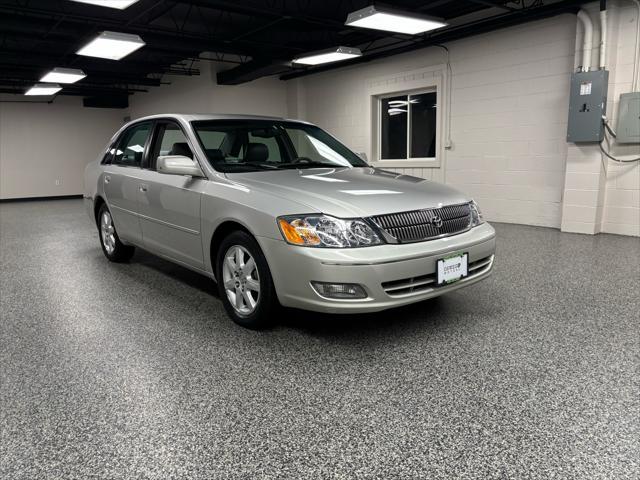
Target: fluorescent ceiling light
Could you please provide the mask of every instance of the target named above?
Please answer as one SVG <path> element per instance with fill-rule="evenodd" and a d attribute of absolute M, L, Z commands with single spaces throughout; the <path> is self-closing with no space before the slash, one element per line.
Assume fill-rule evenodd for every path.
<path fill-rule="evenodd" d="M 93 5 L 105 7 L 118 9 L 122 10 L 127 8 L 131 5 L 140 0 L 71 0 L 80 3 L 91 4 Z"/>
<path fill-rule="evenodd" d="M 86 74 L 82 70 L 76 69 L 59 68 L 55 68 L 40 79 L 41 82 L 54 82 L 67 84 L 74 83 L 86 77 Z"/>
<path fill-rule="evenodd" d="M 374 6 L 370 6 L 350 13 L 347 18 L 345 25 L 353 27 L 357 27 L 388 31 L 407 34 L 417 34 L 443 27 L 448 24 L 438 18 L 416 15 L 388 9 L 383 9 Z"/>
<path fill-rule="evenodd" d="M 344 47 L 343 46 L 312 53 L 294 59 L 293 63 L 308 65 L 316 65 L 333 62 L 345 60 L 356 57 L 362 56 L 361 52 L 358 48 Z"/>
<path fill-rule="evenodd" d="M 62 89 L 59 84 L 52 84 L 38 83 L 31 87 L 25 94 L 29 96 L 47 96 L 52 95 L 56 93 Z"/>
<path fill-rule="evenodd" d="M 114 60 L 119 60 L 142 47 L 146 43 L 137 35 L 105 31 L 101 33 L 93 40 L 76 52 L 79 55 L 103 58 Z"/>

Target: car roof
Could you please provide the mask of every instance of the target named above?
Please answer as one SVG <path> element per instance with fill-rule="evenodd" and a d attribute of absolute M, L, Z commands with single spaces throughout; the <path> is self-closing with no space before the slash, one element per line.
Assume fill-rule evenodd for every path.
<path fill-rule="evenodd" d="M 209 120 L 262 120 L 283 121 L 287 121 L 303 123 L 309 123 L 300 120 L 292 119 L 288 119 L 280 117 L 256 115 L 236 114 L 219 114 L 213 113 L 209 114 L 197 113 L 192 114 L 176 113 L 168 113 L 164 114 L 158 114 L 137 118 L 133 122 L 161 118 L 173 118 L 182 120 L 187 122 Z"/>

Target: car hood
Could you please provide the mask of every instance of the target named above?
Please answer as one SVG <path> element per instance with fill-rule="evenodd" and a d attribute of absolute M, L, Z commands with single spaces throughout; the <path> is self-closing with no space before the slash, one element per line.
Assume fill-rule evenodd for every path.
<path fill-rule="evenodd" d="M 359 217 L 437 207 L 466 202 L 470 200 L 467 196 L 448 186 L 416 177 L 370 167 L 364 168 L 330 168 L 296 169 L 227 174 L 227 178 L 250 189 L 258 189 L 309 207 L 309 212 L 282 212 L 291 214 L 320 212 L 344 218 Z"/>

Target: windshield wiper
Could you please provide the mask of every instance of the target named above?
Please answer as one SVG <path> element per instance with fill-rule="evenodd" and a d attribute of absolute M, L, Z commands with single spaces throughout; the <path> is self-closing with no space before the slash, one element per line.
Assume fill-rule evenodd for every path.
<path fill-rule="evenodd" d="M 323 167 L 332 168 L 345 167 L 343 166 L 330 163 L 311 160 L 303 157 L 303 161 L 297 161 L 298 159 L 288 162 L 278 164 L 278 168 L 294 168 L 299 169 L 310 168 Z"/>

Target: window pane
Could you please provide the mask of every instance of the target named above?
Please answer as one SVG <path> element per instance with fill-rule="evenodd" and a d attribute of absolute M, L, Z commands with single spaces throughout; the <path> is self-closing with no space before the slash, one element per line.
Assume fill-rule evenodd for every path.
<path fill-rule="evenodd" d="M 407 112 L 408 98 L 407 95 L 382 99 L 381 104 L 381 159 L 407 159 Z"/>
<path fill-rule="evenodd" d="M 193 159 L 193 155 L 188 144 L 186 137 L 180 127 L 174 124 L 167 124 L 162 133 L 159 156 L 172 155 L 182 155 Z"/>
<path fill-rule="evenodd" d="M 140 166 L 141 161 L 144 151 L 144 147 L 150 133 L 151 123 L 146 123 L 132 127 L 126 131 L 121 141 L 115 151 L 112 163 L 117 164 L 131 166 Z"/>
<path fill-rule="evenodd" d="M 437 94 L 434 92 L 409 96 L 410 117 L 411 125 L 411 158 L 431 158 L 435 157 L 436 137 L 436 120 Z"/>

